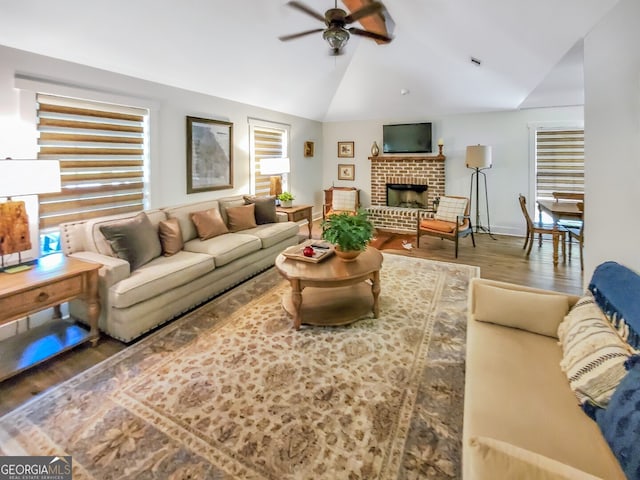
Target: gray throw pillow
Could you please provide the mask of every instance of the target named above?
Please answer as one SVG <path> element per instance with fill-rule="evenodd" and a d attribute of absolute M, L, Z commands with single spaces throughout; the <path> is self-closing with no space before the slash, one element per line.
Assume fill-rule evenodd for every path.
<path fill-rule="evenodd" d="M 277 218 L 275 200 L 276 196 L 243 196 L 244 199 L 247 204 L 255 204 L 255 220 L 257 225 L 277 222 Z"/>
<path fill-rule="evenodd" d="M 117 257 L 129 262 L 132 271 L 147 263 L 162 254 L 162 248 L 157 231 L 145 213 L 142 212 L 132 218 L 126 219 L 109 224 L 100 226 L 100 230 L 108 242 Z"/>

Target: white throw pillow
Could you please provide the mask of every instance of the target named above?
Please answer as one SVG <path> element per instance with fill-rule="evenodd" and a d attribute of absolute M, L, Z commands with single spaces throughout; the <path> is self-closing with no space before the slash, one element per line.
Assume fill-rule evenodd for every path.
<path fill-rule="evenodd" d="M 479 436 L 473 437 L 469 440 L 472 456 L 472 461 L 474 478 L 482 480 L 507 479 L 565 480 L 601 480 L 599 478 L 561 462 L 542 455 L 493 438 Z"/>
<path fill-rule="evenodd" d="M 437 211 L 434 217 L 436 220 L 440 220 L 452 222 L 456 222 L 459 216 L 463 216 L 467 205 L 467 198 L 460 198 L 448 197 L 444 197 L 441 197 Z M 459 222 L 462 224 L 464 220 L 463 219 Z"/>
<path fill-rule="evenodd" d="M 334 190 L 332 200 L 332 210 L 347 211 L 356 211 L 356 190 Z"/>
<path fill-rule="evenodd" d="M 474 316 L 476 320 L 512 327 L 547 336 L 557 338 L 558 327 L 569 310 L 568 298 L 563 295 L 547 294 L 514 290 L 476 283 L 473 287 L 475 301 Z"/>

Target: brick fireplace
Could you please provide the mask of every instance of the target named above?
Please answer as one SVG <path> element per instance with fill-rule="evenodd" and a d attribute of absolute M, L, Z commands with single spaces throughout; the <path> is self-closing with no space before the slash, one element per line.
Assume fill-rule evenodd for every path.
<path fill-rule="evenodd" d="M 404 232 L 415 232 L 418 212 L 425 210 L 421 207 L 417 208 L 400 206 L 387 206 L 387 189 L 389 184 L 418 192 L 418 197 L 422 186 L 428 186 L 424 195 L 427 205 L 426 209 L 431 210 L 435 198 L 444 195 L 445 189 L 445 173 L 444 162 L 446 158 L 444 155 L 428 156 L 398 156 L 382 155 L 368 158 L 371 162 L 371 206 L 366 209 L 376 228 L 393 231 Z"/>

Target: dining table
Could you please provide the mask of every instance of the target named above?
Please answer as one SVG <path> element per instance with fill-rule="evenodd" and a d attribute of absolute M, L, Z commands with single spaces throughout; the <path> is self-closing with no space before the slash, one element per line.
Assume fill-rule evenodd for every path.
<path fill-rule="evenodd" d="M 558 229 L 558 220 L 583 220 L 583 213 L 578 207 L 578 203 L 574 201 L 552 200 L 546 200 L 542 199 L 537 201 L 540 212 L 546 213 L 552 217 L 554 229 Z M 553 261 L 555 267 L 558 263 L 559 235 L 553 235 Z"/>

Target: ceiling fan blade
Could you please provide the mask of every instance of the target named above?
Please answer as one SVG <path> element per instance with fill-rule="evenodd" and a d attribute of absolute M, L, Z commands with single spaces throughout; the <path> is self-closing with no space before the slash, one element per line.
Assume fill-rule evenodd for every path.
<path fill-rule="evenodd" d="M 349 24 L 360 19 L 368 16 L 378 12 L 384 8 L 383 4 L 379 2 L 375 1 L 370 4 L 365 6 L 358 10 L 350 14 L 345 17 L 345 24 Z"/>
<path fill-rule="evenodd" d="M 287 4 L 291 7 L 303 12 L 319 20 L 324 23 L 325 21 L 325 16 L 315 11 L 309 7 L 300 2 L 294 0 L 290 0 Z"/>
<path fill-rule="evenodd" d="M 321 28 L 317 28 L 319 29 L 315 29 L 298 33 L 294 34 L 286 35 L 278 37 L 281 41 L 286 41 L 302 37 L 311 34 L 321 32 L 325 29 Z"/>
<path fill-rule="evenodd" d="M 366 37 L 386 42 L 392 42 L 392 37 L 369 31 L 361 29 L 354 27 L 346 29 L 350 32 L 349 33 Z"/>

